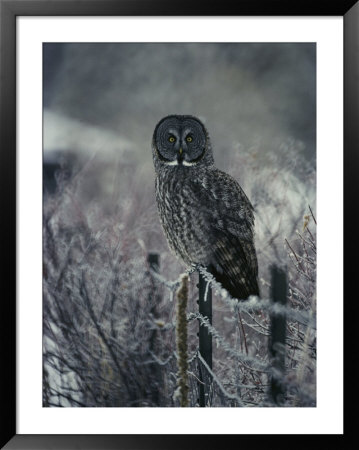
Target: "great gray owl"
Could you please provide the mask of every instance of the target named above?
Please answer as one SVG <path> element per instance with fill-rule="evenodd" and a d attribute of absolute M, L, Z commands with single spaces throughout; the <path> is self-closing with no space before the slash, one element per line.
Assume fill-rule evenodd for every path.
<path fill-rule="evenodd" d="M 198 118 L 187 115 L 171 115 L 162 119 L 154 130 L 152 146 L 154 164 L 156 173 L 156 197 L 160 220 L 170 248 L 187 265 L 203 265 L 232 296 L 238 299 L 247 299 L 249 295 L 259 295 L 257 278 L 258 268 L 253 236 L 254 221 L 253 207 L 239 184 L 229 175 L 215 168 L 209 135 L 204 125 Z"/>

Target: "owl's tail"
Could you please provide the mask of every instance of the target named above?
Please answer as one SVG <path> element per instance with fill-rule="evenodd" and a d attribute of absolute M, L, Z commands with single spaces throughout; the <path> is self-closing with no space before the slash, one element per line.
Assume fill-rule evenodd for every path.
<path fill-rule="evenodd" d="M 256 296 L 260 296 L 260 292 L 257 279 L 253 274 L 246 274 L 244 282 L 237 279 L 234 279 L 227 274 L 226 273 L 222 273 L 214 268 L 213 266 L 209 266 L 207 269 L 222 286 L 222 287 L 226 289 L 231 296 L 239 300 L 247 300 L 249 296 L 253 295 Z"/>
<path fill-rule="evenodd" d="M 252 243 L 241 243 L 237 238 L 223 234 L 216 242 L 213 247 L 213 254 L 212 263 L 206 268 L 215 278 L 229 293 L 233 297 L 239 300 L 246 300 L 250 295 L 259 296 L 260 294 L 258 283 L 258 272 L 257 261 L 254 247 Z"/>

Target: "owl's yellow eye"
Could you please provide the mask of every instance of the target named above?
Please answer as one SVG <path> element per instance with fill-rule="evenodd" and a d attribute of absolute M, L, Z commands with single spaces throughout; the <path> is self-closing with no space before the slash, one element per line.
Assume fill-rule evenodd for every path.
<path fill-rule="evenodd" d="M 194 139 L 190 136 L 187 136 L 186 141 L 188 142 L 192 142 L 193 140 Z"/>
<path fill-rule="evenodd" d="M 170 136 L 168 140 L 170 140 L 168 141 L 172 143 L 175 142 L 175 140 L 176 140 L 174 136 Z"/>

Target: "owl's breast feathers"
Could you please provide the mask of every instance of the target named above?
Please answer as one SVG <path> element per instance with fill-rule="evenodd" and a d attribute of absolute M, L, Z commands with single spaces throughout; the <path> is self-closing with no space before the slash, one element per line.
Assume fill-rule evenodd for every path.
<path fill-rule="evenodd" d="M 170 248 L 187 264 L 202 264 L 233 297 L 240 299 L 246 299 L 251 295 L 259 295 L 259 289 L 257 280 L 258 268 L 253 235 L 254 222 L 253 207 L 238 183 L 229 175 L 215 168 L 200 170 L 193 170 L 179 167 L 176 171 L 170 170 L 158 175 L 156 182 L 156 195 L 160 217 Z"/>

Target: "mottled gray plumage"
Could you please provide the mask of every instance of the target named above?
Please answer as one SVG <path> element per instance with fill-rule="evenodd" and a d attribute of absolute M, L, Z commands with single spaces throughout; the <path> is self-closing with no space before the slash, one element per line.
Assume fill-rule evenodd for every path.
<path fill-rule="evenodd" d="M 153 137 L 153 157 L 156 174 L 156 197 L 160 220 L 170 248 L 187 265 L 202 264 L 233 297 L 245 300 L 250 295 L 259 295 L 257 258 L 254 245 L 253 232 L 254 224 L 253 207 L 240 186 L 231 176 L 215 168 L 209 136 L 207 131 L 200 120 L 192 116 L 171 115 L 164 118 L 157 124 Z"/>

